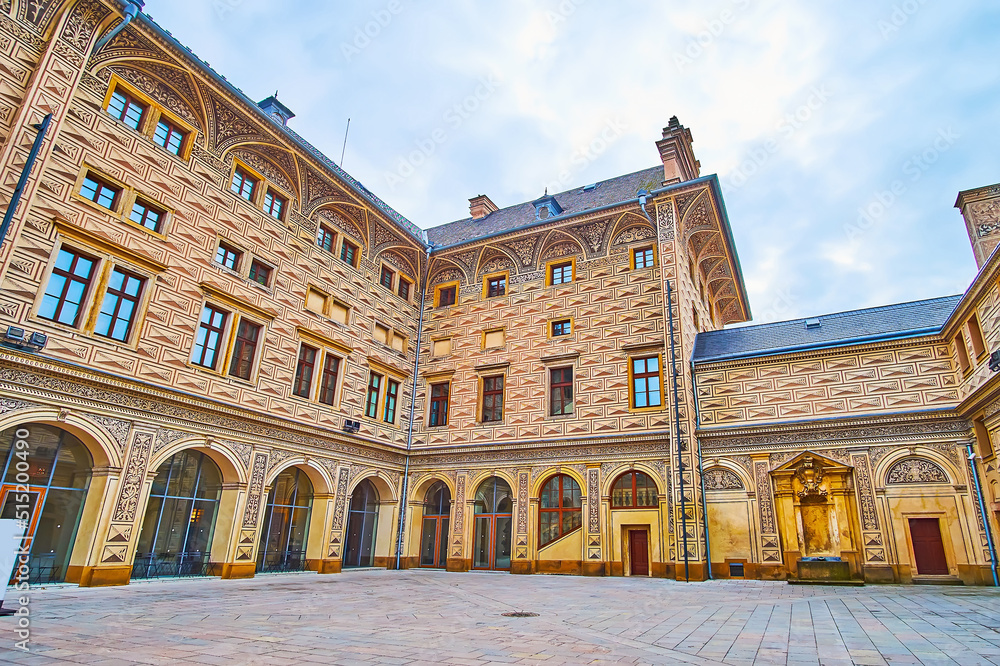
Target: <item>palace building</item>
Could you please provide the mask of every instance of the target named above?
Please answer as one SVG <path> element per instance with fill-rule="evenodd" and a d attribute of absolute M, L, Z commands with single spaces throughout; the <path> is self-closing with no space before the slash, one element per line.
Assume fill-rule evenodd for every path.
<path fill-rule="evenodd" d="M 137 0 L 0 1 L 0 197 L 8 209 L 24 169 L 32 165 L 0 250 L 0 507 L 27 525 L 32 580 L 120 586 L 135 578 L 204 575 L 238 578 L 275 571 L 390 567 L 704 579 L 711 577 L 993 584 L 1000 491 L 994 440 L 1000 427 L 1000 357 L 992 357 L 1000 335 L 1000 184 L 960 193 L 958 200 L 981 271 L 963 295 L 764 325 L 724 328 L 752 319 L 718 177 L 701 173 L 689 130 L 671 117 L 644 170 L 502 208 L 483 194 L 470 199 L 470 217 L 425 230 L 414 225 L 288 127 L 293 113 L 274 97 L 255 104 L 144 14 Z"/>

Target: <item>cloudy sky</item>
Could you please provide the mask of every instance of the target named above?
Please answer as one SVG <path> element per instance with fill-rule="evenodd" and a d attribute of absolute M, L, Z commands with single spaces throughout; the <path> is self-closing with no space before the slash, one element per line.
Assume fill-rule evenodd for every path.
<path fill-rule="evenodd" d="M 1000 4 L 967 0 L 886 0 L 796 3 L 773 0 L 618 1 L 574 0 L 439 1 L 147 0 L 145 11 L 254 100 L 274 93 L 297 114 L 290 126 L 339 162 L 347 118 L 352 118 L 344 167 L 418 226 L 429 227 L 468 216 L 468 198 L 483 193 L 502 207 L 539 197 L 546 186 L 560 191 L 658 164 L 655 143 L 672 114 L 692 130 L 703 173 L 719 174 L 755 318 L 761 322 L 961 293 L 976 273 L 960 213 L 953 207 L 958 191 L 1000 182 Z"/>

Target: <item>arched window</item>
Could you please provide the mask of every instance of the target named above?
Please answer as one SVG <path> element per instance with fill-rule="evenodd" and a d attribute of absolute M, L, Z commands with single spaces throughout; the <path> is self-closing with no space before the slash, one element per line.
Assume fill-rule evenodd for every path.
<path fill-rule="evenodd" d="M 651 478 L 643 472 L 632 471 L 624 474 L 617 479 L 612 488 L 612 508 L 658 508 L 657 487 Z"/>
<path fill-rule="evenodd" d="M 582 510 L 581 491 L 578 483 L 572 478 L 562 473 L 549 479 L 543 487 L 540 496 L 540 507 L 539 511 L 540 527 L 540 540 L 539 545 L 543 546 L 579 528 L 582 524 Z"/>
<path fill-rule="evenodd" d="M 491 477 L 480 484 L 475 495 L 475 542 L 473 548 L 473 568 L 480 569 L 505 570 L 510 568 L 513 496 L 510 487 L 504 480 L 497 477 Z"/>
<path fill-rule="evenodd" d="M 257 572 L 291 571 L 304 569 L 306 565 L 305 552 L 313 495 L 313 487 L 306 474 L 296 467 L 291 467 L 279 474 L 273 483 L 268 498 L 260 541 L 257 566 Z"/>
<path fill-rule="evenodd" d="M 426 493 L 424 502 L 421 541 L 420 566 L 425 567 L 445 568 L 447 560 L 447 543 L 451 497 L 448 487 L 442 481 L 437 481 Z"/>
<path fill-rule="evenodd" d="M 343 567 L 369 567 L 374 565 L 375 539 L 375 531 L 378 518 L 379 498 L 377 491 L 370 481 L 366 479 L 358 484 L 352 493 L 348 514 L 347 535 L 346 546 L 343 561 Z"/>

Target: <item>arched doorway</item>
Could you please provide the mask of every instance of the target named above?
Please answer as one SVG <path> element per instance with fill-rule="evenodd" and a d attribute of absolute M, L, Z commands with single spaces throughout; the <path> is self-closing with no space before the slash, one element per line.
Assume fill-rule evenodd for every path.
<path fill-rule="evenodd" d="M 482 483 L 477 490 L 475 502 L 475 536 L 473 569 L 509 570 L 511 559 L 512 510 L 513 505 L 511 487 L 503 480 L 497 477 L 491 477 Z"/>
<path fill-rule="evenodd" d="M 342 567 L 369 567 L 374 565 L 375 537 L 375 529 L 378 518 L 379 498 L 374 485 L 366 478 L 357 485 L 352 493 L 348 517 L 346 545 Z"/>
<path fill-rule="evenodd" d="M 539 508 L 539 547 L 542 547 L 582 527 L 582 499 L 580 485 L 571 477 L 564 474 L 557 474 L 547 481 L 541 490 Z"/>
<path fill-rule="evenodd" d="M 451 499 L 450 491 L 445 483 L 438 481 L 426 493 L 424 503 L 420 558 L 420 567 L 446 568 L 449 518 Z"/>
<path fill-rule="evenodd" d="M 313 495 L 313 486 L 307 476 L 296 467 L 292 467 L 279 474 L 273 482 L 266 507 L 258 553 L 257 572 L 302 571 L 306 565 L 306 547 Z"/>
<path fill-rule="evenodd" d="M 29 583 L 62 582 L 65 578 L 91 477 L 92 457 L 84 444 L 75 435 L 56 427 L 44 424 L 26 423 L 0 432 L 0 456 L 4 462 L 0 488 L 0 517 L 26 520 L 28 524 Z"/>
<path fill-rule="evenodd" d="M 222 477 L 219 467 L 207 455 L 195 450 L 183 450 L 160 465 L 154 478 L 139 538 L 132 574 L 133 578 L 207 575 L 210 557 L 211 543 L 221 495 Z"/>

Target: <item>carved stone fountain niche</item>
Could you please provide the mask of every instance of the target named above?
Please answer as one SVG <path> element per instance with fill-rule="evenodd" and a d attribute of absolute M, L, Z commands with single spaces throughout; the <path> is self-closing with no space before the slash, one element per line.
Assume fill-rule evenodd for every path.
<path fill-rule="evenodd" d="M 784 556 L 790 578 L 803 582 L 834 582 L 847 581 L 859 575 L 858 550 L 855 541 L 854 516 L 852 483 L 853 468 L 811 452 L 804 452 L 771 472 L 775 488 L 775 496 Z"/>

